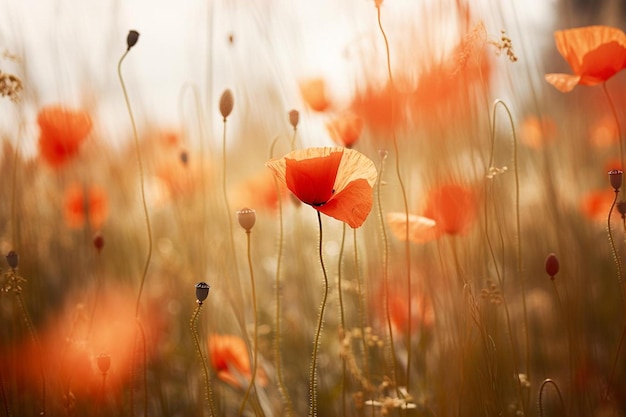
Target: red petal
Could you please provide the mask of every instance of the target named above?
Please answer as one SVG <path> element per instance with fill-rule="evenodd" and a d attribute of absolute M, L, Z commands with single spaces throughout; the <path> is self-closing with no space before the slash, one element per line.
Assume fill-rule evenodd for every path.
<path fill-rule="evenodd" d="M 285 158 L 286 164 L 286 169 L 285 178 L 287 187 L 304 203 L 314 206 L 319 206 L 328 202 L 333 195 L 335 182 L 339 166 L 344 152 L 333 152 L 326 156 L 299 160 Z"/>
<path fill-rule="evenodd" d="M 338 220 L 343 221 L 353 228 L 357 228 L 361 226 L 369 214 L 371 210 L 373 202 L 373 190 L 367 180 L 363 179 L 358 179 L 348 184 L 341 192 L 333 196 L 327 204 L 315 208 L 319 211 Z"/>

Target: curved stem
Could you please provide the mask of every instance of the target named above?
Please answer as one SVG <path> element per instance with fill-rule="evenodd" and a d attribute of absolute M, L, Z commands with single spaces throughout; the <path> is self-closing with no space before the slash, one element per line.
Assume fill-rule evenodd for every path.
<path fill-rule="evenodd" d="M 282 366 L 281 341 L 281 278 L 284 236 L 283 210 L 280 185 L 278 179 L 274 177 L 278 208 L 279 228 L 279 236 L 275 282 L 275 334 L 273 346 L 275 362 L 276 375 L 278 386 L 285 408 L 284 412 L 287 417 L 293 416 L 293 406 L 283 379 Z M 273 159 L 273 153 L 278 137 L 276 137 L 272 142 L 270 149 L 270 159 Z"/>
<path fill-rule="evenodd" d="M 377 205 L 379 219 L 381 228 L 383 243 L 383 279 L 385 316 L 389 337 L 391 356 L 391 363 L 394 387 L 399 398 L 400 392 L 398 385 L 397 361 L 394 338 L 393 326 L 392 325 L 389 304 L 389 244 L 383 214 L 381 198 L 381 185 L 384 169 L 384 163 L 386 156 L 382 156 L 379 173 L 376 185 Z"/>
<path fill-rule="evenodd" d="M 206 394 L 210 412 L 210 416 L 217 416 L 214 407 L 212 396 L 211 384 L 209 374 L 208 366 L 205 358 L 203 354 L 201 349 L 201 345 L 197 329 L 197 321 L 201 308 L 203 304 L 200 301 L 192 317 L 191 324 L 191 330 L 194 340 L 198 354 L 200 357 L 203 368 L 203 373 L 205 381 Z"/>
<path fill-rule="evenodd" d="M 400 156 L 394 123 L 395 111 L 395 87 L 391 67 L 390 49 L 388 39 L 382 24 L 380 5 L 377 5 L 377 17 L 378 25 L 384 40 L 386 53 L 386 60 L 391 99 L 391 123 L 392 135 L 395 157 L 395 169 L 397 178 L 401 191 L 403 201 L 405 217 L 405 251 L 406 271 L 407 293 L 407 316 L 406 333 L 407 347 L 406 352 L 407 356 L 406 375 L 406 391 L 410 393 L 411 356 L 412 349 L 411 345 L 412 339 L 412 314 L 411 291 L 412 286 L 411 267 L 409 229 L 409 216 L 408 201 L 405 186 L 401 175 L 400 164 Z"/>
<path fill-rule="evenodd" d="M 610 95 L 605 81 L 602 85 L 603 85 L 603 90 L 604 92 L 612 112 L 613 116 L 615 120 L 617 129 L 619 145 L 620 157 L 620 163 L 621 165 L 619 169 L 624 170 L 624 155 L 622 139 L 621 128 L 620 124 L 619 119 L 615 105 Z M 626 181 L 621 187 L 623 192 L 626 192 Z"/>
<path fill-rule="evenodd" d="M 617 200 L 619 191 L 615 191 L 615 195 L 609 210 L 607 220 L 607 228 L 609 243 L 616 267 L 617 271 L 617 275 L 618 283 L 621 289 L 622 299 L 625 310 L 626 308 L 626 297 L 623 276 L 623 271 L 621 259 L 617 251 L 612 232 L 611 221 L 612 213 L 615 207 Z"/>
<path fill-rule="evenodd" d="M 132 109 L 125 84 L 122 74 L 121 67 L 122 63 L 130 49 L 127 49 L 118 62 L 118 76 L 123 93 L 127 109 L 131 122 L 136 153 L 136 157 L 140 176 L 140 185 L 142 205 L 145 219 L 147 237 L 148 241 L 148 246 L 146 259 L 143 270 L 137 299 L 136 303 L 135 316 L 138 317 L 141 297 L 147 273 L 150 263 L 152 255 L 152 234 L 150 221 L 145 194 L 144 173 L 136 125 Z"/>
<path fill-rule="evenodd" d="M 324 293 L 321 305 L 314 339 L 314 343 L 310 369 L 309 391 L 310 399 L 309 417 L 317 416 L 317 365 L 318 353 L 323 324 L 324 315 L 328 294 L 328 278 L 326 269 L 323 258 L 323 232 L 321 214 L 318 210 L 317 212 L 319 229 L 320 234 L 319 239 L 318 253 L 324 280 Z"/>
<path fill-rule="evenodd" d="M 345 326 L 345 319 L 342 289 L 342 265 L 344 254 L 346 229 L 347 225 L 343 222 L 342 230 L 342 234 L 340 246 L 340 250 L 338 260 L 338 276 L 337 280 L 339 305 L 340 323 L 340 343 L 343 343 L 346 329 Z M 342 393 L 341 397 L 342 409 L 342 416 L 346 416 L 346 359 L 344 355 L 342 355 Z"/>
<path fill-rule="evenodd" d="M 242 415 L 252 387 L 254 387 L 258 364 L 258 322 L 257 311 L 256 290 L 253 266 L 252 265 L 250 245 L 251 247 L 250 231 L 246 230 L 247 244 L 247 255 L 250 274 L 254 323 L 253 336 L 253 343 L 252 350 L 253 354 L 251 379 L 239 409 L 239 415 Z M 257 403 L 259 403 L 258 394 L 255 386 L 255 392 L 257 396 Z M 262 407 L 259 407 L 262 415 Z"/>
<path fill-rule="evenodd" d="M 544 416 L 543 411 L 543 392 L 546 386 L 549 385 L 553 386 L 559 398 L 561 407 L 565 414 L 566 410 L 559 386 L 551 379 L 545 379 L 542 383 L 539 390 L 538 403 L 539 415 L 542 417 Z"/>

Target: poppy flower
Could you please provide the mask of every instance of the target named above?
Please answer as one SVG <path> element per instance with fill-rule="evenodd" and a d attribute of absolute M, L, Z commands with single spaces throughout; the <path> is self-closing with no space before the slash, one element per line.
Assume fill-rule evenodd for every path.
<path fill-rule="evenodd" d="M 355 114 L 351 112 L 346 112 L 326 123 L 326 127 L 332 140 L 338 145 L 348 147 L 346 148 L 351 148 L 359 138 L 361 134 L 363 126 L 363 120 Z"/>
<path fill-rule="evenodd" d="M 377 88 L 369 86 L 362 91 L 357 92 L 350 106 L 350 110 L 364 121 L 368 128 L 378 133 L 388 133 L 397 125 L 403 124 L 406 120 L 406 116 L 403 110 L 403 97 L 388 84 L 382 88 Z"/>
<path fill-rule="evenodd" d="M 40 129 L 39 144 L 39 152 L 44 161 L 52 167 L 57 168 L 63 165 L 73 157 L 77 155 L 81 145 L 92 129 L 92 122 L 90 116 L 86 111 L 78 110 L 71 110 L 59 105 L 52 105 L 41 109 L 38 114 L 37 121 Z"/>
<path fill-rule="evenodd" d="M 373 202 L 373 186 L 376 180 L 377 173 L 373 162 L 362 154 L 355 150 L 342 148 L 308 148 L 291 152 L 282 158 L 270 160 L 266 164 L 274 173 L 300 201 L 311 206 L 320 212 L 346 223 L 353 228 L 361 227 L 371 210 Z"/>
<path fill-rule="evenodd" d="M 580 204 L 581 213 L 591 220 L 601 222 L 606 222 L 607 217 L 615 196 L 615 192 L 611 189 L 606 189 L 590 191 L 583 195 Z M 614 210 L 612 215 L 619 216 L 618 210 Z"/>
<path fill-rule="evenodd" d="M 65 192 L 64 203 L 64 211 L 66 223 L 70 228 L 76 229 L 81 228 L 88 222 L 93 229 L 100 229 L 108 215 L 108 202 L 106 194 L 104 190 L 98 186 L 84 187 L 77 184 L 73 184 L 68 187 Z"/>
<path fill-rule="evenodd" d="M 436 222 L 432 219 L 426 217 L 413 214 L 409 214 L 408 223 L 409 227 L 408 238 L 411 243 L 421 244 L 430 241 L 438 237 Z M 391 212 L 387 214 L 387 222 L 393 235 L 399 240 L 403 241 L 406 240 L 406 227 L 407 223 L 405 213 L 395 212 Z"/>
<path fill-rule="evenodd" d="M 279 191 L 277 194 L 276 184 L 276 180 L 273 174 L 266 169 L 247 178 L 235 187 L 233 198 L 233 207 L 253 207 L 264 210 L 273 211 L 277 209 L 279 200 L 284 198 L 288 195 L 287 190 L 284 184 L 279 184 Z"/>
<path fill-rule="evenodd" d="M 328 108 L 330 104 L 326 94 L 326 88 L 325 81 L 321 78 L 311 78 L 300 82 L 299 85 L 301 95 L 306 104 L 313 110 L 320 112 L 322 112 Z"/>
<path fill-rule="evenodd" d="M 569 92 L 577 85 L 593 86 L 605 82 L 623 69 L 626 65 L 626 34 L 619 29 L 607 26 L 596 25 L 554 32 L 557 49 L 569 64 L 574 74 L 547 74 L 544 79 L 562 92 Z"/>
<path fill-rule="evenodd" d="M 539 117 L 534 115 L 528 115 L 523 121 L 520 127 L 520 141 L 532 149 L 540 149 L 556 138 L 556 126 L 553 120 L 544 116 Z"/>
<path fill-rule="evenodd" d="M 442 234 L 459 235 L 467 232 L 475 220 L 477 213 L 477 200 L 474 191 L 467 187 L 462 185 L 451 183 L 447 183 L 433 189 L 428 194 L 424 215 L 425 216 L 434 220 L 436 224 L 435 228 L 438 235 Z"/>
<path fill-rule="evenodd" d="M 209 336 L 208 345 L 209 358 L 212 366 L 221 380 L 235 387 L 241 387 L 248 383 L 252 376 L 248 351 L 245 342 L 239 337 L 233 335 L 221 334 L 213 334 Z M 260 368 L 256 376 L 256 381 L 261 385 L 265 385 L 267 381 L 265 375 Z"/>

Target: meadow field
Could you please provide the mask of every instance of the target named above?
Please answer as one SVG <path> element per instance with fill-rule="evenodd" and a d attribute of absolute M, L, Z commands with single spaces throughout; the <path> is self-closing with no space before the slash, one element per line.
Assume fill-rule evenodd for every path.
<path fill-rule="evenodd" d="M 626 8 L 617 1 L 508 2 L 493 0 L 360 0 L 305 2 L 270 0 L 192 3 L 176 6 L 161 0 L 138 12 L 138 3 L 113 1 L 110 10 L 92 1 L 74 5 L 59 0 L 48 5 L 4 0 L 5 15 L 0 18 L 0 271 L 0 416 L 469 416 L 626 416 L 626 183 L 623 179 L 626 96 Z"/>

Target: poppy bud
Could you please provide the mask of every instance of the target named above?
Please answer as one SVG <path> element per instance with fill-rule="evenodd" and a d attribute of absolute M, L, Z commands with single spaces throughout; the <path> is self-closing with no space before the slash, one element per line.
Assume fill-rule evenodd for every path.
<path fill-rule="evenodd" d="M 232 93 L 230 89 L 226 89 L 222 94 L 220 98 L 219 105 L 219 110 L 225 121 L 228 116 L 229 116 L 233 109 L 234 105 L 234 98 Z"/>
<path fill-rule="evenodd" d="M 616 192 L 619 191 L 619 190 L 622 185 L 623 176 L 623 172 L 624 171 L 615 169 L 608 172 L 610 183 Z"/>
<path fill-rule="evenodd" d="M 197 302 L 201 305 L 208 296 L 210 288 L 210 287 L 207 283 L 203 282 L 200 282 L 195 285 Z"/>
<path fill-rule="evenodd" d="M 559 262 L 557 257 L 555 253 L 550 253 L 546 258 L 545 263 L 545 267 L 546 273 L 550 276 L 551 280 L 554 280 L 555 275 L 559 272 Z"/>
<path fill-rule="evenodd" d="M 18 255 L 15 251 L 11 251 L 6 255 L 6 259 L 8 264 L 12 269 L 16 269 L 18 267 L 19 259 Z"/>
<path fill-rule="evenodd" d="M 107 373 L 110 367 L 111 362 L 111 358 L 110 355 L 106 354 L 101 354 L 97 356 L 96 360 L 98 367 L 103 374 Z"/>
<path fill-rule="evenodd" d="M 104 245 L 104 240 L 102 235 L 99 231 L 98 233 L 96 233 L 93 239 L 93 244 L 97 251 L 100 253 Z"/>
<path fill-rule="evenodd" d="M 239 224 L 248 232 L 252 229 L 255 224 L 256 218 L 255 210 L 247 208 L 243 208 L 237 212 Z"/>
<path fill-rule="evenodd" d="M 616 204 L 618 212 L 621 214 L 622 218 L 625 218 L 626 216 L 626 202 L 622 201 L 621 201 Z"/>
<path fill-rule="evenodd" d="M 127 51 L 129 50 L 138 42 L 139 34 L 138 32 L 134 30 L 130 30 L 127 36 Z"/>
<path fill-rule="evenodd" d="M 297 110 L 293 109 L 288 113 L 289 119 L 289 121 L 293 128 L 296 129 L 299 123 L 299 113 Z"/>
<path fill-rule="evenodd" d="M 181 151 L 179 156 L 180 158 L 180 160 L 183 165 L 187 165 L 189 159 L 188 152 L 184 150 L 182 151 Z"/>

